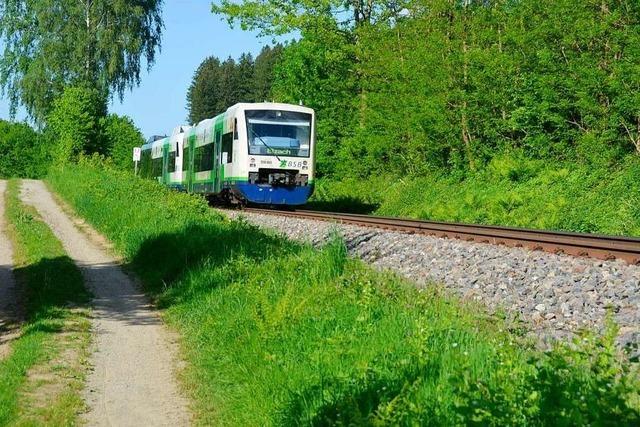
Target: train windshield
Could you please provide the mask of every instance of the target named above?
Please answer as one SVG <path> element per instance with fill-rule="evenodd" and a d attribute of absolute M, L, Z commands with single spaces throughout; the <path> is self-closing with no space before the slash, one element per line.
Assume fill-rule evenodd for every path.
<path fill-rule="evenodd" d="M 249 154 L 256 155 L 278 155 L 298 157 L 309 157 L 310 153 L 311 127 L 311 114 L 289 111 L 267 110 L 254 110 L 245 112 L 247 123 L 247 132 L 249 143 Z"/>

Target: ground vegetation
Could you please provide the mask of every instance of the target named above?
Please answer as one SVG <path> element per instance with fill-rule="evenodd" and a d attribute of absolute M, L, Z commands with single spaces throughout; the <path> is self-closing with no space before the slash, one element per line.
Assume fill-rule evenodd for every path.
<path fill-rule="evenodd" d="M 337 237 L 321 249 L 298 244 L 240 221 L 228 221 L 197 196 L 172 192 L 159 184 L 83 161 L 52 172 L 48 182 L 78 213 L 109 238 L 165 312 L 165 320 L 180 332 L 187 365 L 183 378 L 194 400 L 197 421 L 206 424 L 250 425 L 349 424 L 384 425 L 441 424 L 514 425 L 603 424 L 634 425 L 639 419 L 637 372 L 619 356 L 614 345 L 615 327 L 600 339 L 586 334 L 573 348 L 561 346 L 544 353 L 523 338 L 516 327 L 431 287 L 419 290 L 395 276 L 374 271 L 347 256 L 344 244 Z"/>

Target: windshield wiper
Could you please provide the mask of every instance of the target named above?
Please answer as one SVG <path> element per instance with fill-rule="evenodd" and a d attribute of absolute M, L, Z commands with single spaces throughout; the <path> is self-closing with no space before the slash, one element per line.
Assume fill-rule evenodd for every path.
<path fill-rule="evenodd" d="M 274 149 L 268 145 L 267 144 L 254 130 L 249 127 L 252 134 L 260 140 L 265 147 L 269 150 L 274 151 Z M 274 152 L 273 151 L 273 155 L 279 160 L 277 161 L 281 161 L 281 160 L 278 155 Z"/>

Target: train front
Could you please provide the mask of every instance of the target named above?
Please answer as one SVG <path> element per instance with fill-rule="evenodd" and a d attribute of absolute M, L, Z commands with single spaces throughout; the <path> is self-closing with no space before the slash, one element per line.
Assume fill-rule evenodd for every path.
<path fill-rule="evenodd" d="M 242 150 L 246 156 L 238 156 L 242 164 L 238 165 L 247 179 L 235 183 L 232 190 L 251 203 L 273 205 L 304 205 L 313 192 L 315 129 L 315 112 L 307 107 L 286 104 L 264 103 L 261 104 L 245 104 L 236 111 L 236 127 L 239 132 L 238 139 L 245 142 L 246 151 Z"/>

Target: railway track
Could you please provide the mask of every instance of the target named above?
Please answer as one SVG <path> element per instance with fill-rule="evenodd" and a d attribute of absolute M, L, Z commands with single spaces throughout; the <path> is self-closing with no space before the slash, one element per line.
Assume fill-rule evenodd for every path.
<path fill-rule="evenodd" d="M 415 234 L 423 234 L 446 238 L 454 238 L 469 241 L 514 247 L 522 247 L 554 253 L 595 258 L 605 260 L 621 259 L 631 264 L 640 265 L 640 238 L 601 235 L 516 228 L 486 225 L 480 225 L 383 217 L 354 214 L 334 213 L 304 210 L 286 211 L 256 208 L 245 208 L 247 212 L 284 216 L 377 228 Z"/>

